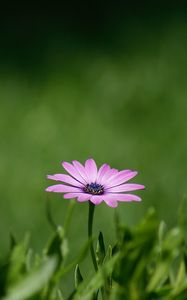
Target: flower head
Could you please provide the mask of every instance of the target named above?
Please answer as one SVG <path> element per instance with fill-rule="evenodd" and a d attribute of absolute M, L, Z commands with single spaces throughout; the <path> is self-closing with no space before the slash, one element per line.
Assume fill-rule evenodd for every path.
<path fill-rule="evenodd" d="M 89 159 L 85 161 L 85 165 L 83 165 L 79 162 L 75 160 L 71 164 L 67 162 L 62 163 L 63 168 L 70 174 L 62 174 L 48 175 L 47 178 L 56 181 L 63 182 L 63 184 L 58 184 L 50 186 L 45 190 L 48 192 L 52 192 L 63 193 L 64 198 L 67 199 L 77 198 L 79 202 L 91 201 L 93 204 L 97 205 L 104 201 L 108 206 L 113 207 L 118 207 L 118 201 L 128 202 L 133 201 L 141 201 L 141 197 L 128 193 L 136 190 L 145 189 L 144 185 L 129 183 L 125 183 L 137 175 L 138 171 L 126 170 L 118 171 L 117 169 L 111 168 L 108 164 L 104 164 L 98 169 L 96 164 L 93 159 Z"/>

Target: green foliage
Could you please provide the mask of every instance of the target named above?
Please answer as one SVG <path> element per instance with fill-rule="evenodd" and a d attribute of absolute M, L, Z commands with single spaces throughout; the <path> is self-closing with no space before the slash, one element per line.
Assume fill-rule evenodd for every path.
<path fill-rule="evenodd" d="M 102 232 L 100 232 L 99 235 L 96 248 L 96 258 L 98 266 L 101 266 L 106 255 L 105 249 L 104 238 Z"/>
<path fill-rule="evenodd" d="M 75 271 L 75 286 L 77 289 L 79 285 L 83 280 L 83 278 L 78 265 L 77 264 Z"/>
<path fill-rule="evenodd" d="M 128 228 L 122 224 L 116 218 L 116 227 L 117 239 L 113 246 L 109 245 L 105 245 L 104 236 L 100 231 L 96 244 L 95 251 L 98 267 L 98 271 L 90 276 L 81 272 L 80 267 L 81 262 L 87 255 L 88 249 L 90 245 L 90 241 L 85 245 L 80 253 L 75 257 L 73 261 L 67 263 L 68 249 L 68 242 L 65 227 L 59 226 L 53 226 L 54 231 L 52 235 L 40 256 L 33 253 L 29 246 L 29 240 L 27 235 L 23 242 L 17 243 L 11 235 L 11 243 L 10 252 L 6 260 L 1 262 L 0 271 L 0 295 L 2 300 L 24 300 L 28 299 L 33 300 L 64 300 L 62 288 L 64 277 L 67 273 L 75 269 L 75 287 L 67 300 L 97 300 L 101 299 L 108 300 L 122 300 L 126 299 L 133 300 L 187 300 L 187 247 L 183 228 L 180 226 L 167 230 L 165 223 L 158 221 L 153 210 L 150 210 L 146 216 L 138 226 L 134 228 Z M 72 212 L 72 207 L 68 212 Z"/>

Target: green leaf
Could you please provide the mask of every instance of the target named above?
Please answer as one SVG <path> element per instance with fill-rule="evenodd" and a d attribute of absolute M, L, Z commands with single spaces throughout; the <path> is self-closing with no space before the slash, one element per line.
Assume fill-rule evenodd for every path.
<path fill-rule="evenodd" d="M 28 249 L 25 260 L 26 270 L 28 272 L 30 272 L 33 266 L 34 260 L 33 254 L 33 250 L 31 249 L 32 248 Z"/>
<path fill-rule="evenodd" d="M 14 250 L 13 249 L 17 244 L 16 240 L 13 234 L 11 232 L 10 234 L 10 250 Z"/>
<path fill-rule="evenodd" d="M 129 299 L 128 296 L 128 294 L 126 288 L 122 286 L 115 284 L 113 288 L 112 289 L 110 296 L 108 299 L 111 300 L 122 300 Z"/>
<path fill-rule="evenodd" d="M 57 260 L 54 256 L 53 258 L 49 258 L 39 269 L 34 271 L 30 274 L 25 276 L 25 278 L 20 282 L 16 285 L 11 287 L 8 292 L 8 295 L 1 300 L 24 300 L 32 296 L 42 289 L 52 276 L 55 270 L 57 264 Z"/>
<path fill-rule="evenodd" d="M 29 236 L 30 235 L 26 235 L 24 241 L 14 246 L 10 255 L 9 263 L 9 267 L 7 279 L 7 284 L 10 285 L 14 284 L 14 283 L 19 281 L 21 278 L 25 276 L 26 270 L 26 257 L 28 248 Z"/>
<path fill-rule="evenodd" d="M 59 288 L 57 291 L 57 300 L 64 300 L 64 298 L 62 294 L 62 292 Z"/>
<path fill-rule="evenodd" d="M 163 284 L 166 279 L 168 278 L 169 274 L 169 269 L 170 271 L 172 261 L 180 254 L 180 247 L 182 243 L 183 239 L 183 237 L 182 233 L 179 228 L 173 228 L 167 235 L 163 242 L 162 247 L 161 259 L 157 264 L 155 271 L 152 276 L 151 275 L 150 281 L 147 287 L 147 291 L 151 291 Z"/>
<path fill-rule="evenodd" d="M 59 263 L 58 265 L 62 264 L 61 263 L 66 257 L 68 253 L 68 247 L 67 240 L 65 237 L 64 229 L 60 226 L 58 226 L 56 231 L 53 235 L 51 239 L 50 239 L 46 248 L 44 251 L 45 254 L 49 256 L 54 256 L 55 254 L 58 258 Z"/>
<path fill-rule="evenodd" d="M 175 282 L 175 289 L 176 289 L 180 288 L 181 284 L 185 283 L 183 282 L 187 280 L 187 277 L 185 265 L 184 261 L 182 260 L 180 264 L 177 276 Z"/>
<path fill-rule="evenodd" d="M 169 232 L 163 242 L 163 250 L 172 250 L 172 254 L 173 253 L 178 249 L 178 246 L 182 245 L 183 239 L 183 233 L 180 228 L 176 227 Z"/>
<path fill-rule="evenodd" d="M 111 259 L 112 255 L 112 247 L 113 246 L 109 245 L 105 256 L 104 259 L 103 264 L 104 264 Z"/>
<path fill-rule="evenodd" d="M 105 248 L 104 240 L 102 232 L 100 232 L 99 235 L 96 247 L 96 258 L 98 266 L 101 266 L 105 257 L 106 253 Z"/>
<path fill-rule="evenodd" d="M 104 285 L 106 279 L 112 272 L 115 264 L 119 259 L 120 255 L 119 253 L 115 255 L 101 267 L 98 271 L 91 279 L 92 280 L 84 280 L 83 283 L 80 284 L 75 295 L 73 299 L 76 300 L 91 300 L 96 292 Z"/>
<path fill-rule="evenodd" d="M 77 263 L 75 270 L 75 288 L 77 289 L 79 285 L 83 280 L 83 278 L 80 271 L 79 265 Z"/>
<path fill-rule="evenodd" d="M 158 229 L 158 235 L 160 246 L 162 245 L 166 232 L 166 223 L 163 221 L 161 221 Z"/>

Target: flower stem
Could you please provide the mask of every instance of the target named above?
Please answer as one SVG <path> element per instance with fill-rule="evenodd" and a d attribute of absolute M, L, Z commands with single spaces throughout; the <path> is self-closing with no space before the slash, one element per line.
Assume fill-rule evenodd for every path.
<path fill-rule="evenodd" d="M 89 200 L 89 207 L 88 224 L 88 235 L 90 242 L 90 251 L 95 271 L 99 270 L 98 269 L 98 268 L 95 255 L 93 244 L 92 235 L 92 231 L 93 221 L 95 205 L 91 202 Z"/>

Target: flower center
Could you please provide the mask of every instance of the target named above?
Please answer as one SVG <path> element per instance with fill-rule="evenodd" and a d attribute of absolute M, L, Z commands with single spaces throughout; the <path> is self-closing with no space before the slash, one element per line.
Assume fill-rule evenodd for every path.
<path fill-rule="evenodd" d="M 95 183 L 90 183 L 92 184 L 87 184 L 84 188 L 84 192 L 95 195 L 102 195 L 104 192 L 104 187 L 102 185 Z"/>

